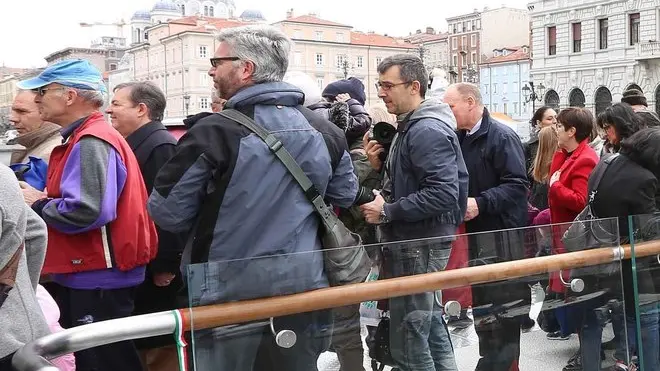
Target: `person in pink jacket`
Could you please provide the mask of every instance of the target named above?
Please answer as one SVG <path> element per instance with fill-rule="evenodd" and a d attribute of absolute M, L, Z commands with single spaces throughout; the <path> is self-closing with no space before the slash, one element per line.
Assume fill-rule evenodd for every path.
<path fill-rule="evenodd" d="M 36 295 L 37 299 L 51 332 L 54 333 L 59 332 L 64 330 L 59 323 L 60 311 L 55 301 L 43 286 L 39 285 L 37 287 Z M 54 365 L 62 371 L 74 371 L 76 370 L 74 353 L 71 353 L 52 360 L 51 361 Z"/>

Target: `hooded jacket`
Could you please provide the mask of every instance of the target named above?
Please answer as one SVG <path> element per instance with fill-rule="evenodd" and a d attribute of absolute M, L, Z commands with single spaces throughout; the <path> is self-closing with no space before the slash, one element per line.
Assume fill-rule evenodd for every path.
<path fill-rule="evenodd" d="M 454 117 L 448 105 L 434 100 L 425 100 L 420 106 L 398 123 L 396 137 L 385 165 L 391 184 L 390 195 L 386 194 L 385 213 L 391 222 L 380 226 L 384 242 L 398 241 L 411 239 L 454 235 L 466 212 L 468 185 L 468 174 L 456 133 L 453 129 L 456 125 Z"/>
<path fill-rule="evenodd" d="M 205 282 L 200 286 L 202 293 L 191 293 L 191 299 L 201 304 L 230 300 L 238 300 L 300 292 L 329 286 L 324 272 L 319 235 L 319 218 L 298 184 L 264 142 L 247 128 L 219 114 L 213 114 L 198 120 L 179 141 L 175 154 L 161 169 L 156 178 L 148 206 L 151 216 L 160 227 L 171 232 L 191 232 L 191 243 L 184 252 L 183 261 L 196 265 L 188 268 L 189 277 L 198 276 L 194 271 L 198 268 Z M 320 193 L 335 206 L 347 207 L 353 204 L 357 191 L 357 183 L 344 135 L 336 126 L 301 106 L 305 97 L 299 89 L 287 83 L 273 82 L 254 85 L 242 89 L 226 102 L 225 109 L 235 109 L 253 118 L 256 123 L 277 137 L 300 165 Z"/>
<path fill-rule="evenodd" d="M 6 166 L 0 164 L 0 223 L 0 270 L 2 270 L 23 242 L 24 250 L 21 255 L 15 284 L 0 309 L 0 359 L 11 354 L 27 343 L 50 333 L 49 329 L 36 297 L 36 292 L 42 266 L 45 258 L 47 235 L 46 225 L 41 218 L 25 204 L 20 188 L 13 172 Z"/>

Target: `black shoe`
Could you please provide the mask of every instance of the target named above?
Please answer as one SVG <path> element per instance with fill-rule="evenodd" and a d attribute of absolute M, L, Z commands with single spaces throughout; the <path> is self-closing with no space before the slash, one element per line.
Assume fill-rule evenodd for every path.
<path fill-rule="evenodd" d="M 564 336 L 562 336 L 561 331 L 557 331 L 555 332 L 547 333 L 546 337 L 550 340 L 568 340 L 570 337 L 570 335 Z"/>
<path fill-rule="evenodd" d="M 524 331 L 528 331 L 534 327 L 535 325 L 535 321 L 527 316 L 525 316 L 522 321 L 521 324 L 521 329 Z"/>
<path fill-rule="evenodd" d="M 567 364 L 563 369 L 563 371 L 582 371 L 582 367 L 581 360 L 580 351 L 579 351 L 575 354 L 568 360 Z"/>

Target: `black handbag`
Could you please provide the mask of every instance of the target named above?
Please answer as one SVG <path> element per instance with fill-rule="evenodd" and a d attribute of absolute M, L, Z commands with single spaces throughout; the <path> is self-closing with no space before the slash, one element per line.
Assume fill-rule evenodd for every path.
<path fill-rule="evenodd" d="M 272 152 L 283 164 L 299 185 L 321 219 L 322 242 L 325 271 L 331 286 L 333 286 L 364 282 L 371 269 L 371 261 L 362 243 L 360 236 L 350 231 L 339 219 L 325 202 L 322 195 L 318 191 L 299 165 L 283 145 L 280 140 L 257 124 L 249 117 L 234 109 L 220 111 L 219 114 L 247 128 L 263 140 Z"/>
<path fill-rule="evenodd" d="M 616 153 L 604 158 L 591 175 L 593 181 L 587 204 L 585 207 L 578 215 L 563 235 L 562 240 L 564 246 L 567 252 L 575 252 L 594 248 L 616 246 L 620 243 L 619 239 L 618 218 L 599 219 L 594 213 L 592 207 L 592 203 L 598 191 L 598 187 L 607 168 L 620 154 Z M 596 266 L 577 268 L 572 271 L 572 276 L 581 276 L 585 275 L 598 276 L 608 276 L 615 273 L 619 270 L 619 263 L 608 263 Z"/>

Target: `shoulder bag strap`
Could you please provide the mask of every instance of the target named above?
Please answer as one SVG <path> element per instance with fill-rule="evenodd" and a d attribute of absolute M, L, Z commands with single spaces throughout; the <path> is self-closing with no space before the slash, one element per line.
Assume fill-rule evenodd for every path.
<path fill-rule="evenodd" d="M 598 190 L 599 184 L 601 181 L 607 168 L 619 155 L 619 153 L 615 153 L 610 155 L 603 159 L 603 166 L 600 167 L 597 172 L 593 173 L 594 179 L 593 186 L 593 190 L 589 196 L 588 204 L 590 204 L 593 200 Z"/>
<path fill-rule="evenodd" d="M 311 203 L 325 224 L 326 228 L 332 229 L 333 224 L 331 216 L 332 211 L 327 205 L 312 182 L 300 167 L 293 157 L 284 147 L 280 140 L 263 128 L 255 123 L 253 119 L 234 109 L 220 111 L 219 114 L 247 128 L 261 138 L 266 144 L 274 155 L 280 160 L 302 189 L 306 197 Z"/>

